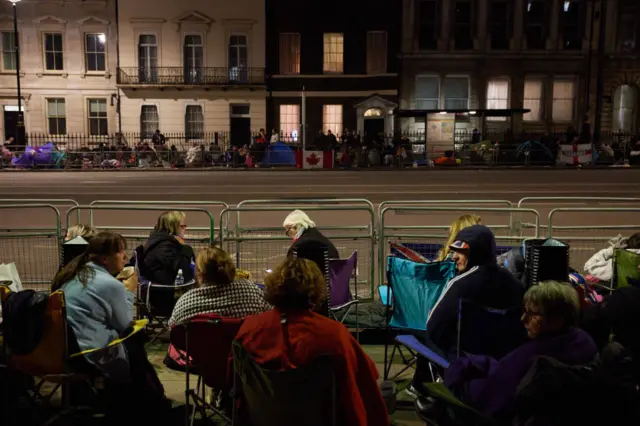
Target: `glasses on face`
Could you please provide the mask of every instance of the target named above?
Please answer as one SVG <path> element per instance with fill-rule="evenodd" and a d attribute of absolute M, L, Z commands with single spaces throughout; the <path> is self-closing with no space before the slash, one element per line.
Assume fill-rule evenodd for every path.
<path fill-rule="evenodd" d="M 185 224 L 181 224 L 178 226 L 182 229 L 186 229 L 187 227 L 187 225 Z"/>
<path fill-rule="evenodd" d="M 531 311 L 524 308 L 523 311 L 523 316 L 526 318 L 539 317 L 543 316 L 542 313 L 535 311 Z"/>

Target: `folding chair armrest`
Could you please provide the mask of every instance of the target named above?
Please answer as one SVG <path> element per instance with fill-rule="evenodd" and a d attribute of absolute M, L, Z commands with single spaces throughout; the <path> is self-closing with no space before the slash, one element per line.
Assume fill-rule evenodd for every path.
<path fill-rule="evenodd" d="M 352 300 L 340 306 L 335 306 L 328 308 L 332 311 L 335 311 L 340 310 L 345 308 L 359 303 L 361 301 L 359 300 Z"/>
<path fill-rule="evenodd" d="M 92 353 L 96 353 L 121 344 L 128 339 L 132 337 L 141 331 L 146 327 L 148 323 L 148 319 L 142 319 L 134 322 L 130 328 L 130 330 L 127 335 L 121 338 L 115 340 L 110 343 L 106 347 L 86 350 L 71 355 L 71 358 L 82 356 Z"/>
<path fill-rule="evenodd" d="M 495 421 L 459 400 L 443 383 L 433 382 L 435 383 L 424 383 L 425 389 L 430 396 L 434 398 L 442 401 L 451 406 L 453 406 L 473 414 L 474 415 L 483 420 L 483 424 L 495 424 Z"/>
<path fill-rule="evenodd" d="M 450 366 L 450 362 L 444 358 L 439 355 L 431 349 L 418 341 L 415 336 L 411 335 L 400 335 L 396 337 L 396 341 L 409 348 L 416 352 L 419 355 L 427 359 L 432 363 L 437 365 L 442 368 L 446 369 Z"/>
<path fill-rule="evenodd" d="M 378 291 L 380 298 L 381 302 L 384 306 L 391 307 L 392 307 L 393 299 L 393 293 L 392 289 L 385 285 L 382 285 L 378 287 Z"/>

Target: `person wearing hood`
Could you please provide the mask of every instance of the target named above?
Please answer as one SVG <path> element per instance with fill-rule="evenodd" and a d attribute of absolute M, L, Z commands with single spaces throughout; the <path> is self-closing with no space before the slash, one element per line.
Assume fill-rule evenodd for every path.
<path fill-rule="evenodd" d="M 588 274 L 600 281 L 605 282 L 610 282 L 614 275 L 614 258 L 616 249 L 622 249 L 636 254 L 640 254 L 640 233 L 637 233 L 626 239 L 620 235 L 609 241 L 609 247 L 599 251 L 588 260 L 584 266 L 584 271 Z"/>
<path fill-rule="evenodd" d="M 185 222 L 186 216 L 182 211 L 165 212 L 159 217 L 156 225 L 146 244 L 142 249 L 142 258 L 139 265 L 142 275 L 153 283 L 164 285 L 173 285 L 179 270 L 182 270 L 185 282 L 193 281 L 195 277 L 192 265 L 194 260 L 194 252 L 192 248 L 184 243 L 184 236 L 187 226 Z"/>
<path fill-rule="evenodd" d="M 474 225 L 460 231 L 450 246 L 459 275 L 448 282 L 428 317 L 426 327 L 426 344 L 445 357 L 451 359 L 457 348 L 458 299 L 463 299 L 496 309 L 504 309 L 521 306 L 525 290 L 524 284 L 518 280 L 507 270 L 497 266 L 495 238 L 493 233 L 488 227 L 481 225 Z M 427 361 L 419 358 L 412 385 L 418 394 L 425 394 L 422 383 L 430 380 L 430 370 Z M 518 336 L 516 345 L 521 343 L 525 336 L 523 328 L 523 336 Z M 504 336 L 506 340 L 511 336 Z"/>
<path fill-rule="evenodd" d="M 316 224 L 311 220 L 307 214 L 300 210 L 295 210 L 283 221 L 283 226 L 288 237 L 292 238 L 293 242 L 289 250 L 288 255 L 289 256 L 298 251 L 314 250 L 323 248 L 327 250 L 330 259 L 340 259 L 339 252 L 330 240 L 326 237 L 316 228 Z"/>

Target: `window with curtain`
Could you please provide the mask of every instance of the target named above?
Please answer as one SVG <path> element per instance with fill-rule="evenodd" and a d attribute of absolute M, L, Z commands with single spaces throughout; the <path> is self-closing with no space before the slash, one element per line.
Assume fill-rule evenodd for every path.
<path fill-rule="evenodd" d="M 296 33 L 281 33 L 279 40 L 279 52 L 280 74 L 300 74 L 300 58 L 301 50 L 300 39 L 300 34 Z"/>
<path fill-rule="evenodd" d="M 439 12 L 439 4 L 437 0 L 423 0 L 419 3 L 418 12 L 418 41 L 419 49 L 424 50 L 432 50 L 437 49 L 437 43 L 439 36 L 438 32 Z"/>
<path fill-rule="evenodd" d="M 66 116 L 65 99 L 59 98 L 54 98 L 50 99 L 47 99 L 47 116 L 49 135 L 64 135 L 67 133 L 66 126 Z"/>
<path fill-rule="evenodd" d="M 106 71 L 106 35 L 102 33 L 97 33 L 95 34 L 85 34 L 85 54 L 86 70 L 90 72 L 102 71 Z"/>
<path fill-rule="evenodd" d="M 185 134 L 187 139 L 202 139 L 204 136 L 204 116 L 203 109 L 201 105 L 189 105 L 186 107 L 185 118 Z"/>
<path fill-rule="evenodd" d="M 45 69 L 48 71 L 59 71 L 64 69 L 63 56 L 63 37 L 61 33 L 44 33 L 44 47 Z"/>
<path fill-rule="evenodd" d="M 614 93 L 613 102 L 613 113 L 612 128 L 614 131 L 629 132 L 635 132 L 638 113 L 638 91 L 634 86 L 628 85 L 623 85 L 618 87 Z"/>
<path fill-rule="evenodd" d="M 444 109 L 452 110 L 453 109 L 468 109 L 469 105 L 469 77 L 446 77 L 443 82 L 444 102 Z"/>
<path fill-rule="evenodd" d="M 323 131 L 331 130 L 334 135 L 338 135 L 342 134 L 343 128 L 343 109 L 342 105 L 323 105 Z"/>
<path fill-rule="evenodd" d="M 15 33 L 11 32 L 2 32 L 2 42 L 3 70 L 7 71 L 16 70 L 17 65 L 16 61 L 15 38 Z"/>
<path fill-rule="evenodd" d="M 524 21 L 524 34 L 526 41 L 528 50 L 543 50 L 546 46 L 546 25 L 548 14 L 548 5 L 547 0 L 527 0 Z"/>
<path fill-rule="evenodd" d="M 279 127 L 282 140 L 288 142 L 297 142 L 299 138 L 300 122 L 300 105 L 280 105 L 279 110 Z"/>
<path fill-rule="evenodd" d="M 574 120 L 575 102 L 575 81 L 559 80 L 553 83 L 553 95 L 552 118 L 553 122 L 559 123 L 564 122 L 570 122 Z"/>
<path fill-rule="evenodd" d="M 203 39 L 201 35 L 187 35 L 184 37 L 183 54 L 184 79 L 187 84 L 196 84 L 202 82 L 204 70 L 204 50 Z"/>
<path fill-rule="evenodd" d="M 487 109 L 509 109 L 509 81 L 504 79 L 496 80 L 489 81 L 487 88 L 486 105 Z M 506 121 L 506 117 L 487 117 L 487 121 Z"/>
<path fill-rule="evenodd" d="M 92 136 L 108 135 L 107 101 L 106 99 L 88 99 L 88 120 L 89 134 Z"/>
<path fill-rule="evenodd" d="M 158 54 L 157 37 L 153 34 L 140 34 L 138 42 L 138 56 L 139 78 L 140 82 L 149 83 L 155 83 L 158 79 Z"/>
<path fill-rule="evenodd" d="M 618 51 L 623 52 L 638 52 L 640 49 L 640 4 L 638 0 L 618 0 L 617 45 Z"/>
<path fill-rule="evenodd" d="M 367 33 L 367 74 L 383 74 L 387 72 L 387 32 L 383 31 L 371 31 Z"/>
<path fill-rule="evenodd" d="M 230 36 L 229 47 L 229 76 L 230 80 L 238 82 L 249 82 L 248 63 L 248 53 L 247 36 L 240 34 Z"/>
<path fill-rule="evenodd" d="M 344 68 L 344 36 L 340 33 L 324 33 L 324 52 L 323 71 L 329 73 L 342 73 Z"/>
<path fill-rule="evenodd" d="M 541 80 L 525 80 L 524 87 L 524 99 L 523 108 L 531 111 L 523 115 L 523 121 L 532 122 L 542 121 L 542 102 L 543 84 Z"/>
<path fill-rule="evenodd" d="M 423 76 L 420 75 L 416 76 L 415 97 L 415 104 L 416 109 L 439 109 L 440 89 L 440 80 L 438 76 Z"/>
<path fill-rule="evenodd" d="M 144 105 L 141 107 L 140 126 L 140 130 L 142 138 L 152 138 L 156 130 L 159 129 L 159 117 L 158 110 L 156 105 Z"/>

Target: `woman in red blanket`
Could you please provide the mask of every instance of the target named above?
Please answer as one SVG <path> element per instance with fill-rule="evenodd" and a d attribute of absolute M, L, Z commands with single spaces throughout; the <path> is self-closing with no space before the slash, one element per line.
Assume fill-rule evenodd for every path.
<path fill-rule="evenodd" d="M 374 363 L 342 324 L 316 313 L 311 309 L 322 304 L 325 297 L 325 282 L 316 264 L 309 260 L 289 258 L 265 279 L 265 300 L 276 308 L 267 312 L 246 318 L 236 338 L 257 363 L 272 369 L 292 369 L 305 365 L 320 356 L 329 354 L 335 358 L 338 398 L 337 424 L 347 426 L 387 426 L 389 422 L 385 404 L 377 383 L 378 372 Z M 283 332 L 282 319 L 283 313 L 287 320 L 287 343 Z"/>

